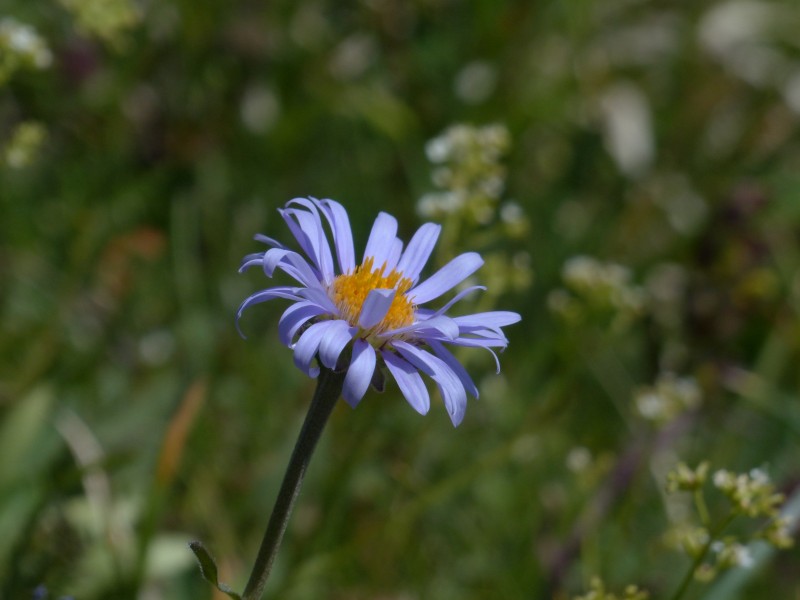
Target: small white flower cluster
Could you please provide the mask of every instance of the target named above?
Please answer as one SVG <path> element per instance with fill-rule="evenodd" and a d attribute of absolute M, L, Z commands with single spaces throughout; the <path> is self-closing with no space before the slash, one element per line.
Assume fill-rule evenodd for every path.
<path fill-rule="evenodd" d="M 8 80 L 16 70 L 25 68 L 34 69 L 44 69 L 52 65 L 52 54 L 44 39 L 40 36 L 32 26 L 20 22 L 10 17 L 0 18 L 0 84 Z"/>
<path fill-rule="evenodd" d="M 726 538 L 723 540 L 718 540 L 711 544 L 710 549 L 717 555 L 717 564 L 722 568 L 733 568 L 737 567 L 744 568 L 751 568 L 754 563 L 753 557 L 749 548 L 741 544 L 730 538 Z"/>
<path fill-rule="evenodd" d="M 574 600 L 646 600 L 650 597 L 648 592 L 635 585 L 627 585 L 620 596 L 607 590 L 605 584 L 601 579 L 594 577 L 590 583 L 590 590 L 583 595 L 574 597 Z"/>
<path fill-rule="evenodd" d="M 568 259 L 562 269 L 562 276 L 566 289 L 560 288 L 553 291 L 548 298 L 549 308 L 567 321 L 579 321 L 589 313 L 612 312 L 615 316 L 613 326 L 622 327 L 641 314 L 646 305 L 646 294 L 640 286 L 633 284 L 631 271 L 624 265 L 611 262 L 604 262 L 590 256 L 580 255 Z"/>
<path fill-rule="evenodd" d="M 695 579 L 705 583 L 712 581 L 722 572 L 735 568 L 749 569 L 753 567 L 754 561 L 751 551 L 747 546 L 741 544 L 732 537 L 727 537 L 721 540 L 716 540 L 707 548 L 711 553 L 711 561 L 700 564 L 694 572 Z"/>
<path fill-rule="evenodd" d="M 783 494 L 776 493 L 774 487 L 766 473 L 760 469 L 752 469 L 750 473 L 736 474 L 723 469 L 715 472 L 712 479 L 713 484 L 725 494 L 732 503 L 736 511 L 743 513 L 753 518 L 762 516 L 773 517 L 777 515 L 777 508 L 785 499 Z"/>
<path fill-rule="evenodd" d="M 675 546 L 697 561 L 704 561 L 695 569 L 694 576 L 698 581 L 709 582 L 716 578 L 719 573 L 734 568 L 750 568 L 754 566 L 754 559 L 748 543 L 754 539 L 762 539 L 780 550 L 793 546 L 792 524 L 787 518 L 779 516 L 779 509 L 785 497 L 776 491 L 767 474 L 762 469 L 754 469 L 747 473 L 738 474 L 722 469 L 716 471 L 710 476 L 711 483 L 727 497 L 730 503 L 727 514 L 717 521 L 723 525 L 712 526 L 713 519 L 707 509 L 702 489 L 709 478 L 709 462 L 703 462 L 694 470 L 682 463 L 678 464 L 667 476 L 667 492 L 681 491 L 693 493 L 702 526 L 685 523 L 673 528 L 667 537 Z M 766 525 L 761 521 L 759 530 L 741 539 L 734 536 L 720 537 L 728 525 L 737 515 L 756 519 L 767 519 Z"/>
<path fill-rule="evenodd" d="M 666 488 L 668 492 L 685 491 L 693 491 L 699 489 L 706 483 L 710 464 L 706 461 L 702 461 L 696 469 L 692 469 L 685 463 L 681 462 L 671 471 L 667 475 L 667 483 Z"/>
<path fill-rule="evenodd" d="M 459 251 L 457 247 L 461 240 L 473 239 L 479 234 L 483 245 L 489 249 L 483 253 L 485 262 L 484 273 L 490 295 L 497 297 L 510 290 L 519 291 L 529 287 L 533 279 L 530 254 L 522 249 L 512 254 L 496 248 L 509 246 L 505 242 L 522 240 L 528 235 L 530 224 L 522 206 L 512 201 L 501 201 L 504 192 L 506 171 L 501 161 L 510 146 L 510 135 L 505 125 L 495 124 L 479 127 L 463 124 L 455 124 L 428 142 L 425 149 L 427 157 L 433 166 L 431 178 L 437 191 L 423 195 L 417 202 L 417 212 L 421 217 L 445 221 L 445 233 L 437 258 L 442 262 Z"/>
<path fill-rule="evenodd" d="M 432 183 L 442 191 L 426 194 L 418 201 L 417 208 L 420 215 L 427 218 L 438 218 L 450 214 L 466 212 L 478 223 L 486 224 L 494 217 L 496 204 L 502 195 L 505 187 L 505 169 L 500 162 L 510 145 L 510 135 L 505 127 L 497 124 L 480 127 L 458 124 L 449 128 L 441 135 L 429 141 L 425 148 L 429 161 L 435 165 L 432 175 Z"/>
<path fill-rule="evenodd" d="M 698 407 L 701 402 L 701 390 L 695 379 L 691 377 L 678 377 L 673 374 L 667 373 L 659 376 L 654 386 L 641 387 L 634 395 L 634 403 L 639 414 L 645 419 L 662 424 L 671 421 L 684 412 Z"/>
<path fill-rule="evenodd" d="M 704 553 L 707 546 L 710 542 L 710 536 L 708 531 L 705 527 L 697 526 L 686 523 L 673 527 L 665 536 L 667 544 L 677 550 L 681 550 L 693 559 L 697 558 Z"/>

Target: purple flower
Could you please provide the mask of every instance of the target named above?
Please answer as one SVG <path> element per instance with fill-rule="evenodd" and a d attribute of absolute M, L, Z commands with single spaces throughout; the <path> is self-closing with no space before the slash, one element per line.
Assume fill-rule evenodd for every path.
<path fill-rule="evenodd" d="M 382 390 L 384 364 L 410 405 L 422 415 L 428 412 L 431 400 L 420 373 L 435 381 L 454 426 L 463 420 L 468 393 L 477 398 L 479 393 L 469 374 L 444 344 L 486 348 L 493 354 L 499 374 L 499 362 L 492 348 L 504 349 L 509 344 L 501 328 L 521 320 L 516 312 L 496 311 L 453 317 L 445 314 L 459 299 L 482 286 L 471 286 L 459 292 L 440 309 L 421 308 L 456 287 L 484 264 L 478 253 L 463 253 L 422 282 L 419 276 L 437 241 L 442 226 L 430 223 L 422 224 L 405 248 L 397 235 L 397 220 L 381 211 L 373 224 L 361 264 L 357 264 L 348 214 L 342 205 L 332 200 L 295 198 L 279 211 L 306 257 L 263 234 L 255 237 L 272 248 L 244 257 L 240 272 L 258 264 L 270 279 L 278 268 L 296 281 L 297 285 L 272 287 L 253 294 L 242 303 L 237 314 L 237 323 L 248 306 L 277 298 L 293 301 L 279 321 L 279 339 L 294 352 L 294 363 L 312 378 L 320 373 L 316 361 L 327 368 L 346 371 L 342 396 L 354 408 L 372 384 Z M 333 241 L 333 253 L 329 242 L 329 231 Z"/>

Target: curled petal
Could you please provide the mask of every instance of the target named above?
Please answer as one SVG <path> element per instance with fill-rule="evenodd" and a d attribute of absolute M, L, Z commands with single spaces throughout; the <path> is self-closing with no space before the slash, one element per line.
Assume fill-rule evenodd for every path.
<path fill-rule="evenodd" d="M 287 206 L 297 203 L 308 210 L 289 208 L 278 210 L 284 219 L 298 242 L 320 272 L 325 283 L 330 283 L 333 277 L 333 262 L 328 241 L 316 205 L 310 200 L 303 198 L 295 198 L 287 203 Z"/>
<path fill-rule="evenodd" d="M 263 262 L 262 266 L 265 274 L 271 278 L 276 268 L 279 268 L 292 277 L 307 287 L 321 288 L 319 275 L 314 271 L 305 259 L 297 253 L 293 251 L 277 248 L 273 248 L 264 253 Z"/>
<path fill-rule="evenodd" d="M 331 325 L 335 321 L 324 321 L 318 323 L 312 324 L 301 336 L 295 345 L 293 358 L 296 366 L 302 371 L 311 377 L 317 377 L 320 370 L 318 366 L 312 366 L 312 362 L 317 353 L 320 343 Z"/>
<path fill-rule="evenodd" d="M 325 313 L 325 309 L 317 304 L 310 302 L 301 302 L 293 304 L 285 310 L 279 321 L 278 329 L 279 339 L 285 346 L 292 347 L 294 338 L 296 334 L 302 326 L 314 317 Z"/>
<path fill-rule="evenodd" d="M 317 304 L 326 309 L 327 312 L 332 315 L 338 316 L 339 312 L 335 305 L 328 295 L 326 291 L 320 287 L 311 287 L 302 289 L 297 293 L 301 297 Z"/>
<path fill-rule="evenodd" d="M 373 347 L 367 342 L 358 338 L 354 344 L 352 358 L 345 377 L 342 394 L 344 398 L 353 408 L 359 403 L 368 389 L 374 373 L 376 364 L 376 353 Z"/>
<path fill-rule="evenodd" d="M 262 234 L 256 234 L 254 237 L 255 240 L 277 248 L 286 248 L 284 244 L 270 237 L 266 236 Z"/>
<path fill-rule="evenodd" d="M 355 269 L 355 254 L 351 228 L 347 213 L 343 206 L 337 202 L 329 199 L 324 199 L 318 202 L 331 227 L 338 261 L 341 273 L 349 273 Z"/>
<path fill-rule="evenodd" d="M 265 302 L 277 298 L 283 298 L 293 300 L 301 300 L 300 296 L 298 295 L 299 289 L 292 287 L 276 287 L 260 291 L 250 296 L 242 302 L 238 309 L 236 317 L 236 326 L 237 330 L 242 337 L 246 337 L 242 332 L 239 326 L 239 322 L 245 309 L 252 305 Z"/>
<path fill-rule="evenodd" d="M 320 344 L 319 349 L 319 354 L 320 360 L 324 366 L 330 369 L 336 368 L 339 357 L 343 350 L 352 339 L 357 329 L 351 326 L 345 321 L 337 320 L 330 323 Z"/>

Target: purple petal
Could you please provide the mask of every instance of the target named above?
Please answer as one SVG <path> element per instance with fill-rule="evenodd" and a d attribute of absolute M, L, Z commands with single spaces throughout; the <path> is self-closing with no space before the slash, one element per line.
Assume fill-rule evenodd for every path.
<path fill-rule="evenodd" d="M 374 257 L 374 267 L 379 268 L 389 259 L 396 237 L 397 227 L 397 223 L 396 219 L 387 213 L 380 212 L 373 225 L 364 254 L 364 259 L 370 257 Z"/>
<path fill-rule="evenodd" d="M 477 399 L 479 395 L 477 387 L 466 370 L 456 357 L 439 342 L 434 340 L 429 340 L 428 343 L 438 357 L 445 362 L 456 375 L 464 386 L 467 392 Z"/>
<path fill-rule="evenodd" d="M 420 273 L 427 262 L 434 248 L 441 230 L 441 226 L 433 223 L 426 223 L 419 228 L 410 241 L 397 266 L 397 270 L 402 272 L 403 276 L 416 283 Z"/>
<path fill-rule="evenodd" d="M 403 242 L 399 238 L 395 238 L 390 249 L 385 261 L 387 274 L 396 268 L 396 266 L 402 254 L 403 248 Z"/>
<path fill-rule="evenodd" d="M 444 361 L 406 342 L 399 341 L 393 343 L 394 348 L 398 350 L 402 356 L 414 366 L 428 375 L 434 380 L 444 401 L 448 413 L 455 427 L 462 421 L 465 412 L 467 399 L 464 386 L 456 375 Z"/>
<path fill-rule="evenodd" d="M 324 335 L 319 346 L 319 357 L 323 365 L 330 369 L 336 368 L 339 357 L 346 346 L 352 339 L 358 328 L 350 326 L 346 321 L 337 320 L 331 322 Z"/>
<path fill-rule="evenodd" d="M 392 352 L 388 351 L 382 351 L 381 354 L 388 369 L 396 381 L 403 395 L 412 407 L 420 414 L 427 414 L 430 407 L 430 398 L 426 387 L 421 377 L 415 368 L 404 359 Z"/>
<path fill-rule="evenodd" d="M 254 237 L 255 240 L 269 245 L 273 247 L 280 248 L 286 248 L 286 246 L 280 242 L 274 239 L 269 237 L 262 234 L 256 234 Z"/>
<path fill-rule="evenodd" d="M 433 312 L 431 316 L 438 316 L 446 313 L 449 308 L 462 299 L 467 295 L 474 291 L 478 289 L 482 290 L 486 290 L 486 286 L 475 285 L 477 286 L 471 286 L 459 292 L 449 301 L 443 306 L 439 309 Z"/>
<path fill-rule="evenodd" d="M 279 340 L 285 345 L 291 348 L 293 344 L 294 337 L 299 329 L 310 319 L 326 312 L 324 308 L 315 303 L 305 301 L 301 302 L 297 302 L 285 310 L 278 323 Z"/>
<path fill-rule="evenodd" d="M 333 233 L 334 244 L 341 273 L 347 273 L 352 272 L 355 268 L 355 258 L 354 247 L 351 228 L 347 212 L 341 204 L 329 199 L 322 199 L 319 203 L 323 213 L 327 218 Z"/>
<path fill-rule="evenodd" d="M 310 287 L 299 290 L 298 295 L 323 307 L 332 315 L 339 316 L 339 311 L 324 289 L 320 287 Z"/>
<path fill-rule="evenodd" d="M 483 260 L 478 253 L 465 253 L 456 257 L 429 278 L 411 290 L 407 294 L 415 304 L 423 304 L 438 297 L 456 286 L 473 273 L 483 264 Z"/>
<path fill-rule="evenodd" d="M 344 399 L 353 407 L 357 405 L 363 397 L 368 389 L 375 371 L 376 359 L 376 354 L 374 348 L 367 342 L 358 338 L 354 344 L 352 358 L 345 377 L 342 394 Z"/>
<path fill-rule="evenodd" d="M 318 269 L 322 275 L 322 279 L 328 284 L 333 280 L 333 261 L 328 241 L 317 208 L 313 202 L 304 198 L 296 198 L 289 201 L 286 205 L 299 204 L 308 210 L 289 208 L 278 210 L 303 249 Z"/>
<path fill-rule="evenodd" d="M 312 324 L 301 336 L 295 345 L 293 358 L 296 365 L 299 369 L 311 377 L 317 377 L 320 369 L 316 366 L 312 366 L 312 362 L 317 353 L 320 344 L 323 338 L 334 321 L 324 321 L 318 323 Z"/>
<path fill-rule="evenodd" d="M 322 288 L 319 280 L 319 276 L 302 256 L 296 252 L 289 250 L 274 248 L 264 253 L 262 265 L 265 274 L 269 277 L 273 277 L 275 268 L 279 268 L 298 281 L 309 287 L 313 287 Z"/>
<path fill-rule="evenodd" d="M 418 321 L 408 326 L 385 332 L 379 337 L 386 338 L 390 338 L 401 334 L 413 332 L 417 334 L 415 337 L 424 338 L 428 335 L 432 335 L 437 338 L 442 337 L 448 340 L 455 340 L 461 332 L 454 320 L 449 317 L 439 315 L 428 319 Z"/>
<path fill-rule="evenodd" d="M 492 344 L 482 343 L 483 340 L 472 339 L 468 338 L 459 338 L 450 342 L 453 345 L 468 347 L 475 347 L 484 348 L 492 354 L 496 365 L 496 373 L 499 374 L 501 370 L 500 367 L 500 363 L 496 353 L 491 349 L 490 345 L 498 345 L 496 344 Z"/>
<path fill-rule="evenodd" d="M 518 313 L 507 311 L 489 311 L 491 312 L 476 313 L 462 316 L 454 317 L 454 319 L 460 326 L 471 327 L 481 327 L 491 329 L 498 329 L 518 322 L 522 319 Z"/>
<path fill-rule="evenodd" d="M 257 265 L 263 267 L 264 251 L 259 253 L 254 253 L 246 255 L 243 259 L 239 269 L 239 273 L 243 273 L 251 267 Z"/>
<path fill-rule="evenodd" d="M 508 346 L 508 340 L 501 330 L 497 330 L 477 329 L 460 327 L 460 335 L 450 343 L 455 343 L 462 339 L 475 340 L 481 340 L 486 347 L 499 347 L 504 348 Z"/>
<path fill-rule="evenodd" d="M 383 320 L 390 308 L 396 293 L 395 289 L 375 289 L 370 291 L 363 303 L 358 323 L 363 329 L 369 329 Z"/>
<path fill-rule="evenodd" d="M 237 310 L 236 321 L 236 326 L 237 330 L 242 337 L 247 337 L 240 331 L 239 322 L 244 310 L 252 305 L 268 301 L 277 298 L 283 298 L 297 301 L 302 299 L 297 294 L 299 288 L 289 287 L 276 287 L 260 291 L 253 294 L 244 300 Z"/>

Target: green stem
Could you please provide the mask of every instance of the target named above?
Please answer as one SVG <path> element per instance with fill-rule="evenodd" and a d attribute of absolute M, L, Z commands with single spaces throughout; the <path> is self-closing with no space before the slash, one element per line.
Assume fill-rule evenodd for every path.
<path fill-rule="evenodd" d="M 709 531 L 709 536 L 707 541 L 701 549 L 692 564 L 690 568 L 685 575 L 680 585 L 670 600 L 678 600 L 683 597 L 693 578 L 696 571 L 704 559 L 712 544 L 722 533 L 735 518 L 738 515 L 732 511 L 720 524 L 713 532 Z"/>
<path fill-rule="evenodd" d="M 253 568 L 241 600 L 259 600 L 262 596 L 271 568 L 286 529 L 291 512 L 298 495 L 307 468 L 316 445 L 331 413 L 341 393 L 345 374 L 322 368 L 315 393 L 304 422 L 289 463 Z"/>
<path fill-rule="evenodd" d="M 697 488 L 694 492 L 694 500 L 701 522 L 704 527 L 709 528 L 711 523 L 710 517 L 701 488 Z"/>

